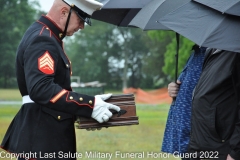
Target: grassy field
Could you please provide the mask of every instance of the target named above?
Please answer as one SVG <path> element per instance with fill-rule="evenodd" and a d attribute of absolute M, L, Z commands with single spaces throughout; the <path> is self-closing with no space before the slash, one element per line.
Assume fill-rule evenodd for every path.
<path fill-rule="evenodd" d="M 117 127 L 103 128 L 99 131 L 89 131 L 77 129 L 76 128 L 77 149 L 79 157 L 78 160 L 109 160 L 107 159 L 116 160 L 135 160 L 139 159 L 148 160 L 160 159 L 176 160 L 180 160 L 179 158 L 175 158 L 170 155 L 160 152 L 164 129 L 169 106 L 168 104 L 156 105 L 149 105 L 137 104 L 137 114 L 139 117 L 139 125 Z M 8 126 L 12 119 L 19 109 L 19 106 L 13 105 L 0 105 L 0 140 L 2 140 Z M 17 93 L 13 90 L 10 99 L 18 99 Z M 90 153 L 94 153 L 104 155 L 104 156 L 95 158 L 93 155 L 89 157 Z M 0 99 L 9 100 L 6 95 L 2 96 L 2 92 L 0 92 Z M 6 158 L 0 157 L 0 160 L 11 160 Z M 4 151 L 0 149 L 0 153 L 4 156 Z M 104 157 L 107 155 L 113 156 L 111 157 Z"/>
<path fill-rule="evenodd" d="M 21 101 L 21 97 L 20 92 L 16 89 L 0 89 L 0 101 Z"/>

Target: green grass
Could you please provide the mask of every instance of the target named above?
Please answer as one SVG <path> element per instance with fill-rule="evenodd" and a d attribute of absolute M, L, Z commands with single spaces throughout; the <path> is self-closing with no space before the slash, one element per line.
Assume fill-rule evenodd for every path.
<path fill-rule="evenodd" d="M 164 159 L 173 160 L 180 160 L 179 158 L 175 158 L 170 155 L 165 154 L 160 152 L 161 145 L 166 121 L 167 116 L 169 108 L 169 104 L 157 105 L 147 105 L 137 104 L 137 114 L 139 117 L 139 125 L 115 127 L 103 128 L 99 131 L 88 131 L 80 129 L 76 129 L 77 151 L 79 155 L 82 154 L 82 158 L 78 158 L 78 160 L 107 160 L 110 158 L 102 158 L 86 157 L 88 153 L 92 152 L 99 153 L 104 153 L 105 156 L 106 153 L 113 154 L 112 160 L 139 160 L 137 159 L 146 160 Z M 10 123 L 14 116 L 19 110 L 19 105 L 0 105 L 0 141 L 1 141 Z M 4 91 L 0 90 L 0 99 L 11 100 L 17 99 L 22 100 L 17 97 L 20 95 L 17 90 L 6 90 Z M 12 91 L 11 95 L 3 95 L 2 93 L 10 92 Z M 153 153 L 155 157 L 148 156 L 148 153 Z M 10 158 L 4 158 L 0 157 L 1 160 L 10 160 Z M 0 149 L 0 153 L 3 153 L 4 151 Z M 117 157 L 116 153 L 120 153 Z M 168 158 L 164 158 L 165 156 L 169 156 Z M 132 155 L 134 157 L 128 157 Z"/>
<path fill-rule="evenodd" d="M 21 101 L 21 95 L 18 89 L 0 89 L 0 101 Z"/>
<path fill-rule="evenodd" d="M 137 114 L 139 117 L 139 125 L 126 126 L 116 127 L 103 128 L 99 131 L 88 131 L 80 129 L 76 129 L 77 149 L 78 153 L 84 157 L 78 159 L 85 160 L 98 160 L 101 158 L 88 158 L 86 157 L 90 152 L 103 153 L 106 155 L 106 153 L 113 154 L 112 160 L 126 160 L 130 159 L 135 160 L 139 159 L 148 160 L 159 159 L 180 160 L 169 155 L 169 158 L 162 158 L 167 155 L 162 153 L 161 154 L 160 150 L 168 109 L 169 105 L 137 105 Z M 12 119 L 17 112 L 19 107 L 12 105 L 5 106 L 1 105 L 0 108 L 0 139 L 2 139 Z M 136 158 L 130 158 L 126 156 L 131 154 L 136 156 Z M 148 153 L 153 153 L 155 157 L 148 156 Z M 9 159 L 5 159 L 0 157 L 1 160 L 11 160 Z M 102 158 L 104 160 L 108 158 Z M 119 155 L 115 154 L 119 153 Z"/>

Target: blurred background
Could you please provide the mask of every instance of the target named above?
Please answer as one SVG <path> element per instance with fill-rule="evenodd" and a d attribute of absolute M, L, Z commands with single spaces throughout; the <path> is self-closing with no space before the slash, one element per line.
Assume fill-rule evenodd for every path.
<path fill-rule="evenodd" d="M 117 27 L 113 25 L 95 20 L 91 20 L 94 26 L 90 27 L 86 25 L 84 30 L 77 33 L 72 37 L 64 38 L 65 50 L 72 62 L 73 72 L 73 76 L 79 76 L 82 83 L 87 82 L 98 81 L 106 84 L 104 89 L 111 90 L 120 90 L 131 87 L 146 89 L 154 89 L 164 87 L 171 81 L 174 81 L 176 44 L 175 33 L 171 31 L 162 31 L 158 30 L 144 31 L 138 28 L 122 27 Z M 46 14 L 47 10 L 51 7 L 53 0 L 5 0 L 0 2 L 1 9 L 0 12 L 0 26 L 1 24 L 0 37 L 0 88 L 17 88 L 14 65 L 16 50 L 22 36 L 30 24 L 37 20 L 42 14 Z M 179 71 L 184 66 L 191 52 L 192 42 L 180 36 L 179 63 Z"/>
<path fill-rule="evenodd" d="M 66 37 L 64 40 L 65 51 L 72 62 L 73 78 L 73 87 L 79 88 L 89 86 L 93 88 L 102 87 L 105 94 L 109 92 L 116 94 L 127 92 L 126 89 L 137 89 L 142 92 L 159 96 L 157 102 L 147 98 L 149 103 L 142 101 L 136 101 L 137 112 L 140 124 L 136 126 L 104 128 L 100 131 L 90 132 L 83 130 L 77 130 L 77 147 L 79 152 L 91 151 L 112 152 L 119 150 L 123 152 L 145 152 L 150 151 L 160 153 L 160 151 L 165 124 L 171 100 L 167 97 L 166 88 L 169 82 L 174 81 L 175 67 L 176 42 L 175 33 L 170 31 L 159 31 L 161 30 L 144 31 L 138 28 L 119 27 L 92 19 L 92 28 L 86 25 L 84 30 L 77 33 L 72 37 Z M 21 105 L 21 98 L 16 81 L 15 74 L 15 56 L 17 47 L 26 29 L 42 15 L 47 13 L 54 0 L 0 0 L 0 11 L 0 83 L 0 141 L 4 135 L 9 124 Z M 179 74 L 190 55 L 193 43 L 184 37 L 180 37 L 179 62 Z M 162 157 L 148 158 L 131 158 L 134 159 L 166 159 Z M 162 101 L 161 97 L 169 99 Z M 170 156 L 168 159 L 178 159 Z M 4 151 L 0 150 L 1 154 Z"/>

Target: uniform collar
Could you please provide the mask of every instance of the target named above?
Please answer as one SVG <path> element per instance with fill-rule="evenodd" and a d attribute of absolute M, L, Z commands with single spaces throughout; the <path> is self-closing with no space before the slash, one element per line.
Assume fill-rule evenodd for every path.
<path fill-rule="evenodd" d="M 51 20 L 51 19 L 46 16 L 43 15 L 43 17 L 42 15 L 38 21 L 41 23 L 42 23 L 48 27 L 55 35 L 57 37 L 61 40 L 64 40 L 62 39 L 66 36 L 62 33 L 64 32 L 58 27 L 56 23 Z"/>

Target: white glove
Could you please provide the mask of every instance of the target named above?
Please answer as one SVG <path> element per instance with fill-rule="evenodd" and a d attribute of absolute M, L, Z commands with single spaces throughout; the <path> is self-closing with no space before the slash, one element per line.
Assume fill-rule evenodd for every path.
<path fill-rule="evenodd" d="M 109 109 L 111 109 L 115 110 L 119 112 L 120 111 L 120 107 L 117 106 L 106 102 L 103 100 L 106 100 L 111 97 L 112 94 L 104 94 L 102 95 L 96 95 L 95 98 L 95 103 L 91 117 L 98 121 L 100 123 L 106 122 L 108 121 L 111 116 L 112 118 L 112 112 L 109 111 Z"/>

